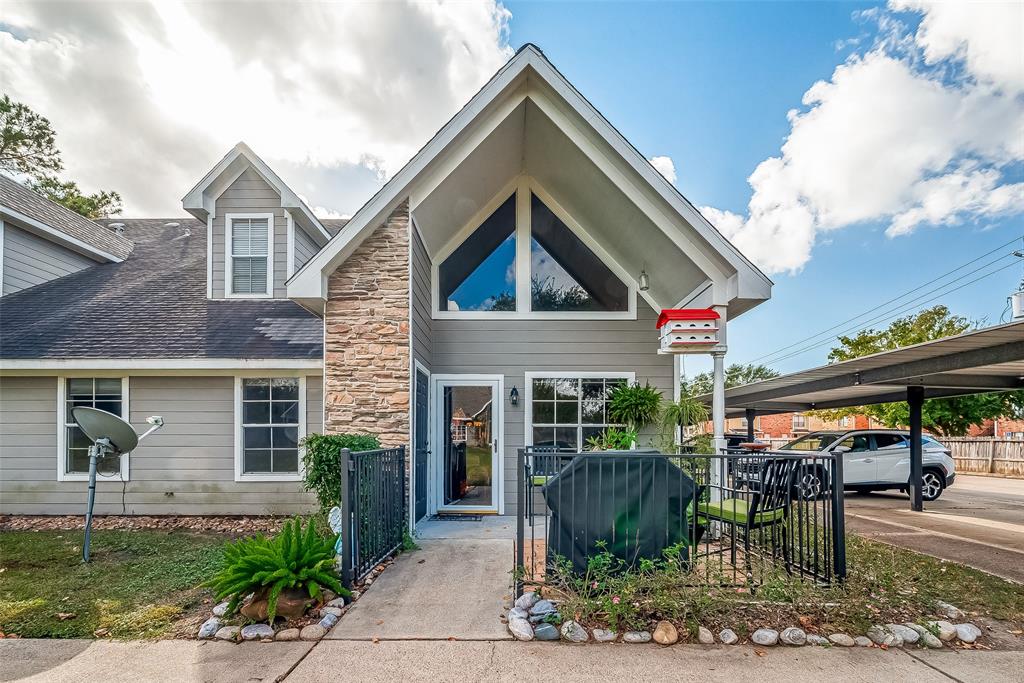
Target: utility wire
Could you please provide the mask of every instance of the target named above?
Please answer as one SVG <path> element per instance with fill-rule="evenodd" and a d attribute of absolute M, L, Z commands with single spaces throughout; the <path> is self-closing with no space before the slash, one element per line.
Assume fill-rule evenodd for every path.
<path fill-rule="evenodd" d="M 845 320 L 817 333 L 758 357 L 749 362 L 753 363 L 774 356 L 795 347 L 799 346 L 828 333 L 838 328 L 843 327 L 869 314 L 876 313 L 879 309 L 884 307 L 917 292 L 922 288 L 944 279 L 950 275 L 991 255 L 1024 238 L 1023 234 L 1011 240 L 937 277 L 932 279 L 857 315 Z M 971 272 L 976 272 L 1012 254 L 1004 254 L 996 259 L 983 265 Z"/>
<path fill-rule="evenodd" d="M 887 311 L 879 317 L 868 320 L 843 330 L 828 338 L 797 350 L 789 354 L 775 358 L 768 362 L 777 363 L 801 355 L 809 351 L 831 343 L 838 337 L 869 325 L 888 321 L 913 309 L 936 300 L 940 299 L 950 293 L 963 289 L 984 279 L 1019 264 L 1015 262 L 1005 265 L 982 275 L 975 279 L 956 287 L 946 290 L 923 302 L 917 303 L 917 299 L 912 300 L 893 312 Z M 962 278 L 957 279 L 930 291 L 933 292 L 942 289 Z"/>

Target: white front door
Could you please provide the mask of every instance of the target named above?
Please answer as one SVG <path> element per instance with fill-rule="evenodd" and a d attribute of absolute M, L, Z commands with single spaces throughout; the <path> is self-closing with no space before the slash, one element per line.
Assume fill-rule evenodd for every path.
<path fill-rule="evenodd" d="M 431 416 L 434 422 L 431 470 L 433 487 L 432 510 L 444 512 L 495 512 L 500 514 L 503 510 L 502 452 L 503 436 L 503 377 L 491 375 L 434 375 Z"/>

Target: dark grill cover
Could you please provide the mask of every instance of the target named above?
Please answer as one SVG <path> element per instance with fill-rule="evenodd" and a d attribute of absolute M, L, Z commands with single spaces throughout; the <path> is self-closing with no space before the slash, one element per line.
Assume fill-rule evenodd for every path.
<path fill-rule="evenodd" d="M 639 451 L 579 455 L 543 486 L 543 494 L 551 512 L 547 539 L 549 567 L 556 555 L 570 560 L 575 571 L 586 571 L 588 557 L 600 552 L 599 543 L 603 541 L 607 551 L 633 566 L 642 558 L 661 559 L 665 548 L 689 540 L 686 509 L 694 497 L 694 482 L 680 468 L 663 456 Z M 684 546 L 682 559 L 688 559 L 688 547 Z"/>

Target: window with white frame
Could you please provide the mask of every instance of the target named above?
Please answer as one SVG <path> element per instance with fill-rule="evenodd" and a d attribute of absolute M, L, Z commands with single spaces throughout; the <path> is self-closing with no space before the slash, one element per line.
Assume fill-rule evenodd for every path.
<path fill-rule="evenodd" d="M 75 422 L 72 409 L 81 406 L 97 408 L 127 419 L 127 403 L 125 393 L 125 379 L 118 377 L 111 378 L 63 378 L 63 414 L 61 468 L 61 475 L 89 475 L 89 450 L 91 442 Z M 122 466 L 125 461 L 119 457 L 120 462 L 98 463 L 100 471 L 115 469 L 124 474 Z"/>
<path fill-rule="evenodd" d="M 303 388 L 301 378 L 239 378 L 238 395 L 239 399 L 238 414 L 239 418 L 238 473 L 240 479 L 250 475 L 254 478 L 267 477 L 295 478 L 300 474 L 299 441 L 303 435 L 303 421 L 304 401 L 302 396 Z"/>
<path fill-rule="evenodd" d="M 807 419 L 805 415 L 797 413 L 792 415 L 792 429 L 797 430 L 802 430 L 807 428 Z"/>
<path fill-rule="evenodd" d="M 623 376 L 595 377 L 568 376 L 534 377 L 528 380 L 530 417 L 531 445 L 535 447 L 550 447 L 579 450 L 585 448 L 588 439 L 599 436 L 608 426 L 622 426 L 611 421 L 606 410 L 611 394 L 615 387 L 625 385 L 630 378 Z"/>
<path fill-rule="evenodd" d="M 844 416 L 839 418 L 838 423 L 839 427 L 844 428 L 848 428 L 851 424 L 851 418 L 848 416 Z"/>
<path fill-rule="evenodd" d="M 566 314 L 594 318 L 635 316 L 635 288 L 607 256 L 557 204 L 532 181 L 523 180 L 511 195 L 501 195 L 502 201 L 457 244 L 444 250 L 436 266 L 436 313 L 441 317 L 468 316 L 481 313 L 500 315 L 517 314 L 536 314 L 541 317 L 560 317 Z"/>
<path fill-rule="evenodd" d="M 271 259 L 273 215 L 227 215 L 227 232 L 230 244 L 228 263 L 230 294 L 240 296 L 268 296 L 271 292 Z"/>

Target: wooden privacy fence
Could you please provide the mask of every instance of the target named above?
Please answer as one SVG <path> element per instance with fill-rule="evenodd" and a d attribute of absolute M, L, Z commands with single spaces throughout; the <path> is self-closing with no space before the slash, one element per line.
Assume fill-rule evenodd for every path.
<path fill-rule="evenodd" d="M 939 440 L 949 448 L 955 461 L 958 473 L 985 473 L 1016 477 L 1024 477 L 1024 440 L 1008 440 L 979 437 L 939 437 Z"/>

